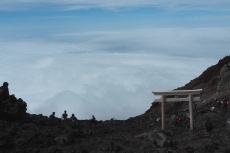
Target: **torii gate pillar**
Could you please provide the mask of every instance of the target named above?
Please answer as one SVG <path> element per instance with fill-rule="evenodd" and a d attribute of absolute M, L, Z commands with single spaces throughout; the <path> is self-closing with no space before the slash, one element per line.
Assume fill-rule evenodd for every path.
<path fill-rule="evenodd" d="M 160 116 L 162 116 L 161 121 L 162 119 L 162 131 L 166 130 L 165 129 L 165 96 L 162 95 L 161 98 L 161 111 L 162 115 Z"/>
<path fill-rule="evenodd" d="M 190 130 L 193 130 L 193 98 L 191 94 L 189 94 L 189 105 L 190 119 Z"/>

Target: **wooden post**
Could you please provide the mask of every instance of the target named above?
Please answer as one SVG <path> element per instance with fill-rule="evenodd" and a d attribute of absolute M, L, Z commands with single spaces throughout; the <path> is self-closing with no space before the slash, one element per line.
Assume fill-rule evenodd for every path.
<path fill-rule="evenodd" d="M 161 117 L 162 115 L 161 121 L 162 119 L 162 131 L 166 130 L 165 129 L 165 98 L 163 94 L 161 97 L 161 107 L 162 111 L 161 109 L 162 114 Z"/>
<path fill-rule="evenodd" d="M 190 130 L 193 130 L 193 98 L 191 94 L 189 94 L 189 104 L 190 118 Z"/>

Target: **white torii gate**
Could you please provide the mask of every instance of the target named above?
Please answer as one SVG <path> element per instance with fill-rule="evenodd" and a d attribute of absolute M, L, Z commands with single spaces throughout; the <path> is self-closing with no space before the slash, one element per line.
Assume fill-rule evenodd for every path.
<path fill-rule="evenodd" d="M 200 97 L 193 97 L 193 95 L 198 95 L 203 90 L 201 89 L 198 89 L 194 90 L 177 90 L 161 92 L 151 92 L 155 95 L 161 95 L 161 99 L 155 99 L 154 102 L 161 102 L 161 108 L 162 118 L 161 116 L 162 124 L 162 131 L 166 130 L 165 129 L 165 102 L 176 102 L 189 101 L 189 105 L 190 119 L 190 130 L 193 130 L 193 101 L 200 101 Z M 177 98 L 179 97 L 171 98 L 165 98 L 165 96 L 180 96 L 182 95 L 186 96 L 187 95 L 189 96 L 186 98 Z"/>

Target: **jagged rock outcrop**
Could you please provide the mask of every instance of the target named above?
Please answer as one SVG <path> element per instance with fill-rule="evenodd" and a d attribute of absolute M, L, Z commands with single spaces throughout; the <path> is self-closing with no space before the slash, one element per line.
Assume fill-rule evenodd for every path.
<path fill-rule="evenodd" d="M 230 81 L 228 77 L 230 74 L 229 70 L 230 56 L 226 56 L 217 63 L 217 64 L 210 67 L 205 70 L 200 76 L 189 82 L 189 83 L 182 87 L 178 88 L 179 89 L 203 89 L 201 96 L 204 99 L 211 99 L 216 97 L 217 98 L 221 98 L 222 95 L 228 94 L 227 92 L 229 89 L 230 85 L 229 83 Z"/>
<path fill-rule="evenodd" d="M 6 100 L 1 102 L 0 113 L 0 118 L 6 119 L 5 118 L 12 120 L 17 120 L 23 118 L 26 114 L 27 107 L 27 103 L 20 98 L 18 99 L 14 96 L 16 95 L 10 95 L 10 97 Z"/>
<path fill-rule="evenodd" d="M 221 95 L 218 97 L 220 97 L 224 95 L 228 95 L 230 92 L 230 62 L 226 64 L 221 68 L 221 69 L 220 73 L 219 78 L 217 89 L 217 93 Z"/>

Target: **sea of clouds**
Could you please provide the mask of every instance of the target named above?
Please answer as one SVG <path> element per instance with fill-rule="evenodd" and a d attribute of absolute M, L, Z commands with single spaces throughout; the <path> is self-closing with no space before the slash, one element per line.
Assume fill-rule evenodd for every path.
<path fill-rule="evenodd" d="M 26 101 L 28 105 L 28 112 L 38 114 L 49 115 L 54 111 L 59 118 L 66 109 L 69 116 L 73 113 L 80 119 L 90 119 L 93 114 L 97 119 L 105 120 L 113 118 L 118 119 L 125 119 L 143 114 L 151 105 L 155 98 L 151 91 L 158 91 L 171 90 L 184 85 L 199 75 L 210 66 L 216 64 L 218 60 L 229 54 L 228 49 L 230 45 L 228 41 L 230 36 L 230 30 L 227 28 L 161 28 L 156 29 L 148 29 L 117 31 L 102 31 L 56 34 L 49 35 L 44 38 L 34 39 L 27 38 L 19 39 L 10 39 L 0 38 L 1 73 L 0 80 L 9 82 L 10 93 Z"/>

